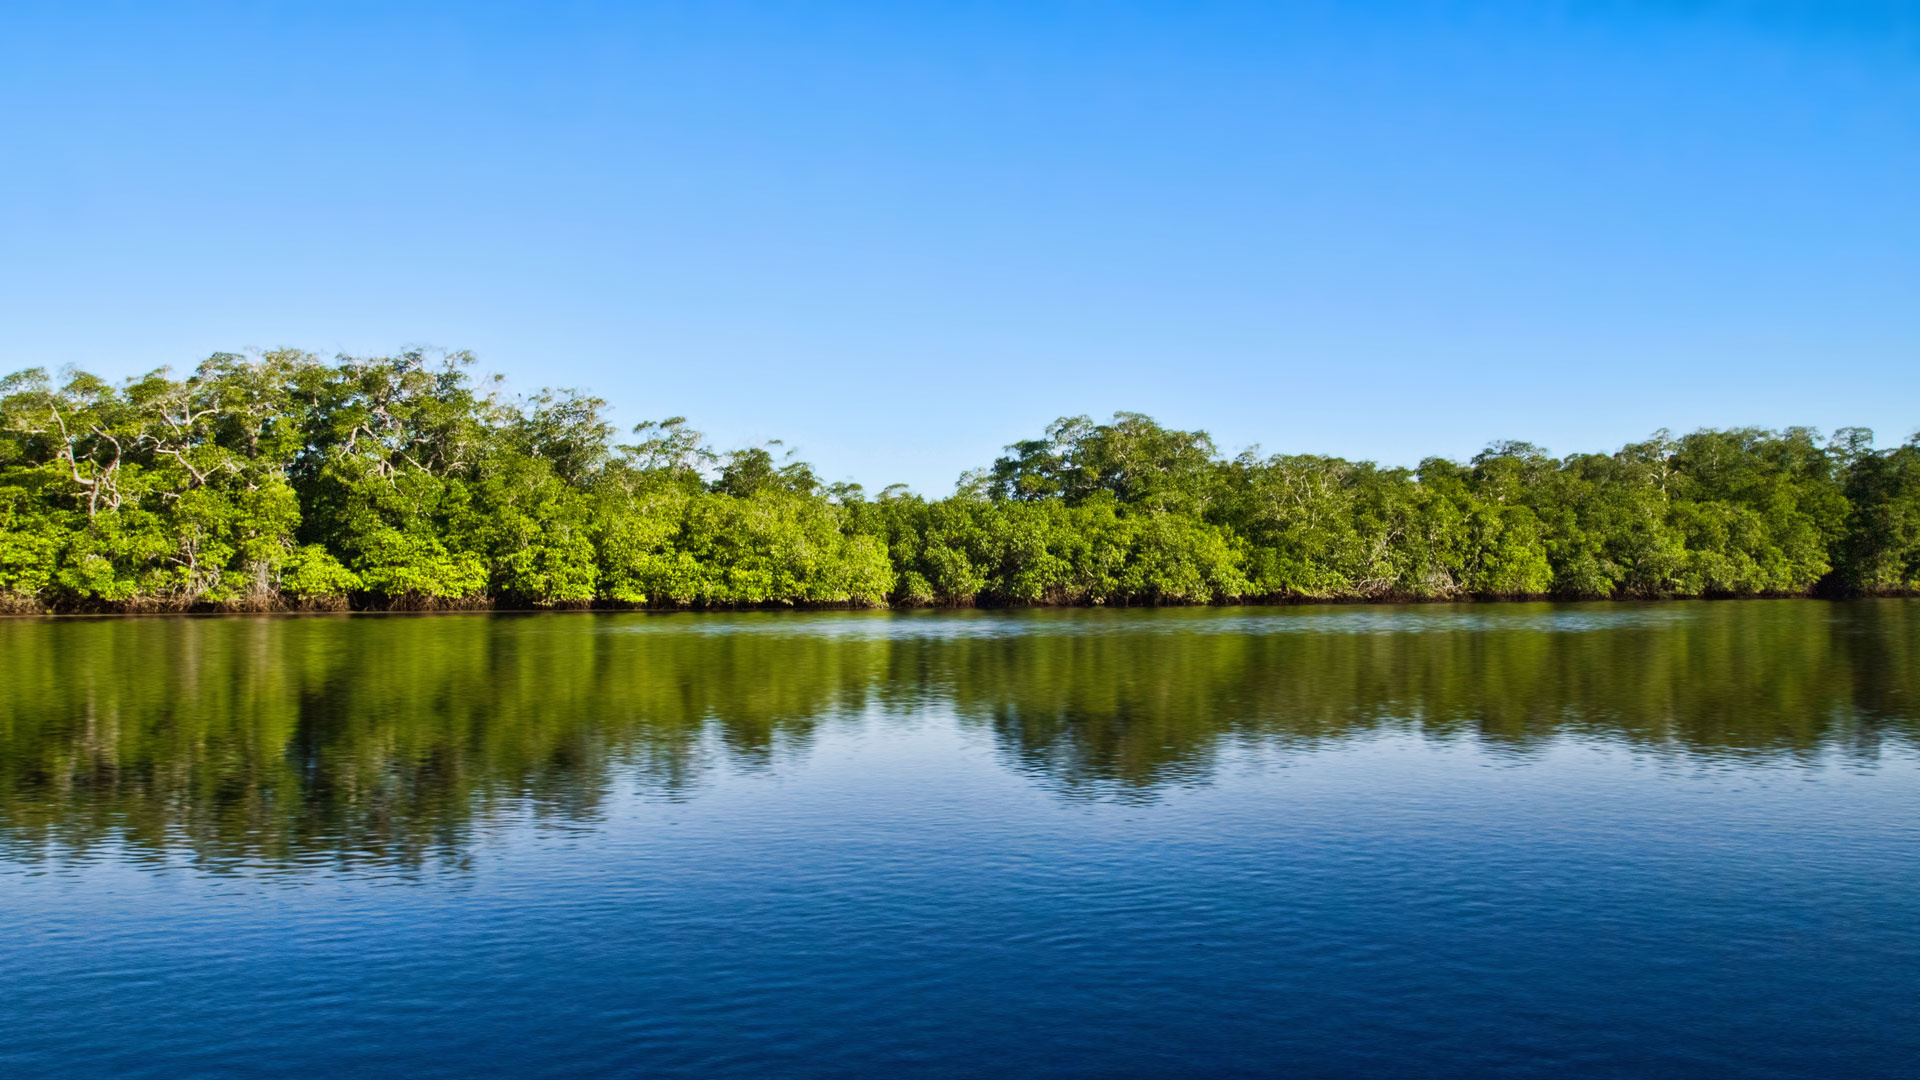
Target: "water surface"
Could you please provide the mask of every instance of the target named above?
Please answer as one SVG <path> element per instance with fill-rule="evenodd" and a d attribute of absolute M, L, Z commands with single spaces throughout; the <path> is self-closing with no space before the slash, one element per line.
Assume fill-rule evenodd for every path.
<path fill-rule="evenodd" d="M 1778 602 L 1012 612 L 0 620 L 0 1073 L 10 1077 L 338 1074 L 764 1076 L 926 1075 L 1914 1076 L 1920 1028 L 1920 601 Z"/>

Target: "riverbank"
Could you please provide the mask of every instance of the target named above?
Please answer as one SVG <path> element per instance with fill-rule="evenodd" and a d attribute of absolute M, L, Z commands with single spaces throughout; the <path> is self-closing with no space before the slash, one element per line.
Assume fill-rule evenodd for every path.
<path fill-rule="evenodd" d="M 1530 603 L 1660 603 L 1690 601 L 1797 600 L 1837 601 L 1916 598 L 1920 593 L 1912 590 L 1862 594 L 1820 592 L 1675 596 L 1564 597 L 1549 594 L 1509 596 L 1369 596 L 1217 598 L 1203 602 L 1174 600 L 1121 602 L 925 603 L 878 603 L 642 604 L 610 602 L 539 604 L 516 603 L 507 599 L 442 600 L 414 603 L 356 603 L 342 597 L 331 603 L 223 604 L 168 605 L 163 603 L 79 606 L 42 606 L 13 601 L 0 605 L 0 617 L 83 617 L 213 615 L 239 616 L 254 615 L 401 614 L 417 615 L 491 613 L 504 614 L 654 612 L 805 612 L 1008 611 L 1031 610 L 1344 606 L 1487 605 Z"/>

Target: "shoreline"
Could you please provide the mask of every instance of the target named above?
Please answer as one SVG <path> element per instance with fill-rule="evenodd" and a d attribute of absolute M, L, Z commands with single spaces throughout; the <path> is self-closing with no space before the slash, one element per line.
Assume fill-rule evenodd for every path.
<path fill-rule="evenodd" d="M 774 603 L 753 605 L 703 604 L 648 605 L 611 602 L 562 605 L 519 605 L 494 600 L 420 605 L 365 605 L 256 607 L 205 605 L 185 607 L 141 606 L 125 608 L 54 608 L 0 610 L 0 619 L 242 618 L 331 617 L 380 615 L 403 616 L 586 614 L 817 613 L 827 612 L 874 613 L 1010 612 L 1027 611 L 1325 607 L 1547 604 L 1662 604 L 1688 602 L 1793 601 L 1848 602 L 1920 598 L 1920 591 L 1846 594 L 1815 592 L 1797 593 L 1587 597 L 1554 595 L 1417 597 L 1317 597 L 1116 603 L 1062 602 L 912 604 Z"/>

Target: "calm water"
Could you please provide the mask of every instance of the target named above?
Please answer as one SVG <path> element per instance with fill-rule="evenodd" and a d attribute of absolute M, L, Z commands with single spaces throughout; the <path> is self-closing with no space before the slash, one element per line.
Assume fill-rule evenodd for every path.
<path fill-rule="evenodd" d="M 454 616 L 0 621 L 0 1075 L 24 1077 L 339 1074 L 765 1076 L 1920 1076 L 1920 1064 L 1920 601 L 892 614 Z"/>

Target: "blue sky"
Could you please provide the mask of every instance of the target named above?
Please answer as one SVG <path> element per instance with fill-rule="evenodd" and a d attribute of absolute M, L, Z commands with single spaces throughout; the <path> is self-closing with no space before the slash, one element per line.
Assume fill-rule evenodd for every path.
<path fill-rule="evenodd" d="M 116 377 L 252 346 L 376 354 L 415 344 L 470 349 L 515 387 L 580 386 L 610 399 L 621 423 L 684 413 L 723 447 L 782 437 L 831 477 L 948 491 L 956 475 L 1063 414 L 1135 410 L 1213 433 L 1224 449 L 1330 453 L 1410 465 L 1429 452 L 1466 457 L 1493 438 L 1527 438 L 1558 452 L 1612 448 L 1662 426 L 1872 425 L 1885 446 L 1920 428 L 1920 4 L 1263 3 L 38 5 L 14 0 L 0 24 L 0 369 L 73 364 Z"/>

